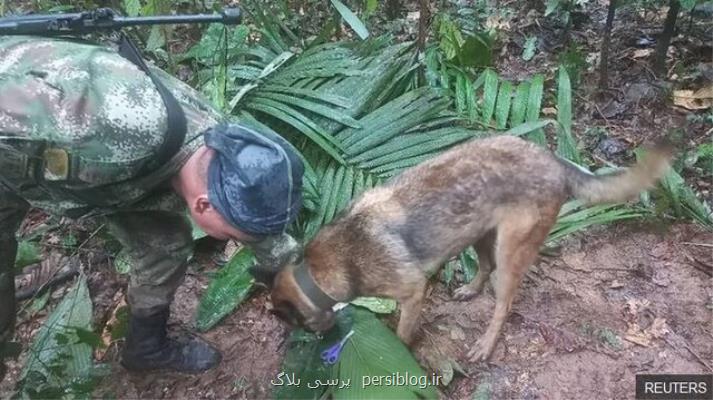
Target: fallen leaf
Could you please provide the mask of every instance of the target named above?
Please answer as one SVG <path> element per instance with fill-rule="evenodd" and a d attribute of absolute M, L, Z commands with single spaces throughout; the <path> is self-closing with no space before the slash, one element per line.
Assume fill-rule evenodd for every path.
<path fill-rule="evenodd" d="M 690 110 L 699 110 L 713 107 L 713 84 L 695 91 L 691 90 L 677 90 L 673 91 L 673 104 Z"/>
<path fill-rule="evenodd" d="M 632 58 L 642 58 L 650 56 L 653 52 L 653 49 L 638 49 L 633 52 Z"/>
<path fill-rule="evenodd" d="M 553 115 L 553 116 L 557 114 L 557 112 L 556 108 L 550 107 L 546 107 L 542 109 L 542 113 L 546 115 Z"/>
<path fill-rule="evenodd" d="M 112 312 L 110 317 L 104 327 L 101 337 L 102 342 L 104 346 L 100 347 L 95 350 L 95 356 L 98 360 L 102 360 L 113 341 L 112 334 L 112 329 L 119 325 L 117 314 L 119 310 L 127 305 L 125 299 L 123 290 L 119 290 L 114 297 L 114 303 L 117 304 Z"/>

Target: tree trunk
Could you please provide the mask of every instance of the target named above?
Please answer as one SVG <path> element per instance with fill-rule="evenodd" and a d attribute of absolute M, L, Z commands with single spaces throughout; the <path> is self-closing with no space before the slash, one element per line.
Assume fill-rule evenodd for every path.
<path fill-rule="evenodd" d="M 669 9 L 665 21 L 663 30 L 658 39 L 654 57 L 653 68 L 655 74 L 660 78 L 665 78 L 666 72 L 666 63 L 667 53 L 670 43 L 675 31 L 675 27 L 680 8 L 680 4 L 678 0 L 669 0 Z"/>
<path fill-rule="evenodd" d="M 428 20 L 430 19 L 430 15 L 429 0 L 419 0 L 419 9 L 420 13 L 419 17 L 418 32 L 417 44 L 419 52 L 423 52 L 424 50 L 428 32 L 427 28 L 428 26 Z"/>
<path fill-rule="evenodd" d="M 601 50 L 599 71 L 600 75 L 599 86 L 600 91 L 608 88 L 608 60 L 610 41 L 611 33 L 617 5 L 615 0 L 610 0 L 608 10 L 604 33 Z"/>

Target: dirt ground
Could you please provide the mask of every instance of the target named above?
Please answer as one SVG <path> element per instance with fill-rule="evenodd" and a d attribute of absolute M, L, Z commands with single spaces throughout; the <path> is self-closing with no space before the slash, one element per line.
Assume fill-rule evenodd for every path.
<path fill-rule="evenodd" d="M 435 282 L 424 309 L 420 338 L 414 349 L 419 360 L 436 349 L 460 363 L 469 376 L 457 375 L 451 384 L 442 390 L 442 399 L 470 399 L 474 393 L 484 393 L 489 399 L 566 399 L 571 398 L 634 399 L 634 374 L 649 373 L 706 373 L 713 362 L 713 250 L 700 244 L 713 244 L 713 234 L 693 225 L 681 224 L 670 226 L 637 223 L 596 228 L 567 239 L 556 256 L 542 258 L 526 277 L 497 347 L 488 363 L 472 363 L 464 356 L 487 325 L 494 303 L 492 288 L 474 300 L 466 302 L 451 301 L 449 291 L 442 282 Z M 113 373 L 99 392 L 122 398 L 209 399 L 269 399 L 272 388 L 270 382 L 280 371 L 288 330 L 265 309 L 266 293 L 259 292 L 213 330 L 203 335 L 223 352 L 225 358 L 219 368 L 199 376 L 159 373 L 129 374 L 111 359 Z M 175 300 L 172 327 L 190 326 L 199 297 L 207 282 L 205 275 L 189 275 Z M 394 329 L 394 315 L 387 318 L 387 323 Z"/>

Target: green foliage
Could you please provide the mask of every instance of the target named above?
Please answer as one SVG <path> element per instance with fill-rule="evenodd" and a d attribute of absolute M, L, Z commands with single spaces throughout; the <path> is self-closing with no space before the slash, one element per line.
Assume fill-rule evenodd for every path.
<path fill-rule="evenodd" d="M 522 56 L 524 61 L 530 61 L 534 56 L 537 49 L 537 37 L 531 36 L 526 39 L 523 49 L 523 53 Z"/>
<path fill-rule="evenodd" d="M 581 156 L 577 147 L 576 142 L 572 134 L 572 91 L 568 72 L 564 67 L 560 66 L 559 70 L 557 108 L 557 117 L 559 124 L 559 128 L 557 138 L 557 154 L 565 158 L 578 164 L 582 164 Z"/>
<path fill-rule="evenodd" d="M 92 363 L 92 348 L 97 346 L 100 342 L 96 334 L 91 331 L 92 305 L 84 274 L 80 277 L 74 286 L 65 296 L 48 318 L 46 322 L 36 335 L 28 353 L 28 360 L 22 372 L 16 397 L 25 399 L 48 398 L 89 398 L 102 372 Z"/>
<path fill-rule="evenodd" d="M 395 311 L 397 307 L 396 301 L 392 299 L 379 298 L 373 297 L 360 297 L 350 302 L 352 304 L 358 306 L 363 307 L 375 313 L 384 314 L 389 314 Z"/>
<path fill-rule="evenodd" d="M 594 225 L 601 225 L 624 220 L 640 218 L 651 215 L 650 211 L 642 208 L 632 208 L 621 205 L 600 205 L 589 207 L 583 207 L 579 201 L 574 200 L 564 204 L 561 209 L 556 223 L 549 234 L 547 242 L 554 242 L 566 236 Z"/>
<path fill-rule="evenodd" d="M 248 270 L 254 263 L 254 255 L 250 249 L 242 247 L 211 281 L 198 306 L 195 321 L 198 330 L 205 331 L 211 328 L 232 311 L 246 298 L 252 288 L 253 279 Z"/>
<path fill-rule="evenodd" d="M 659 213 L 665 210 L 671 210 L 675 217 L 692 219 L 708 229 L 713 229 L 713 214 L 710 206 L 705 202 L 698 199 L 695 192 L 687 185 L 679 173 L 672 169 L 664 177 L 657 188 L 659 189 L 652 194 L 657 200 L 656 208 Z"/>
<path fill-rule="evenodd" d="M 363 22 L 343 3 L 338 0 L 330 0 L 332 4 L 336 9 L 345 21 L 357 34 L 362 40 L 367 38 L 369 36 L 369 32 Z"/>
<path fill-rule="evenodd" d="M 18 243 L 18 247 L 15 262 L 15 269 L 21 269 L 26 266 L 34 264 L 42 260 L 39 250 L 38 246 L 33 242 L 26 240 L 20 240 Z"/>
<path fill-rule="evenodd" d="M 370 312 L 356 307 L 348 306 L 337 313 L 337 325 L 320 339 L 301 330 L 294 330 L 288 342 L 288 353 L 283 365 L 282 372 L 275 380 L 275 399 L 315 399 L 330 395 L 334 400 L 347 399 L 415 399 L 419 398 L 432 399 L 437 398 L 437 392 L 432 384 L 432 377 L 424 372 L 403 343 L 382 323 Z M 346 341 L 336 365 L 325 365 L 320 358 L 321 352 L 339 342 L 351 329 L 355 333 Z M 375 384 L 371 377 L 398 376 L 405 377 L 410 376 L 419 381 L 411 385 L 407 379 L 405 384 Z M 287 379 L 294 376 L 300 382 L 292 381 L 292 385 L 287 385 Z"/>
<path fill-rule="evenodd" d="M 589 64 L 586 60 L 585 55 L 581 47 L 575 44 L 570 44 L 565 51 L 558 55 L 560 66 L 565 68 L 574 86 L 578 86 L 581 79 L 581 72 L 588 68 Z"/>
<path fill-rule="evenodd" d="M 115 257 L 114 262 L 115 270 L 120 274 L 127 274 L 131 271 L 131 267 L 132 261 L 128 252 L 126 249 L 122 249 Z"/>

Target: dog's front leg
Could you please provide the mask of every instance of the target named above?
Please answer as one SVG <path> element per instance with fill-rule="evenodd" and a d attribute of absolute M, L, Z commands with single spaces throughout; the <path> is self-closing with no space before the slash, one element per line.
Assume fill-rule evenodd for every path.
<path fill-rule="evenodd" d="M 407 345 L 411 345 L 413 341 L 415 328 L 417 327 L 425 292 L 425 283 L 423 284 L 413 285 L 411 290 L 407 291 L 409 295 L 403 297 L 399 299 L 401 309 L 400 318 L 397 329 L 397 336 Z"/>

